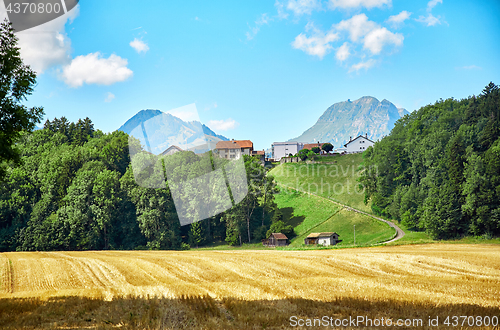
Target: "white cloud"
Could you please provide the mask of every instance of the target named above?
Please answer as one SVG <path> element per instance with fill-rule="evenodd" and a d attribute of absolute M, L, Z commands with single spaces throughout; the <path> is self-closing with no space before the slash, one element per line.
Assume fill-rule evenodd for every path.
<path fill-rule="evenodd" d="M 107 103 L 111 102 L 115 97 L 115 95 L 110 92 L 108 92 L 104 101 Z"/>
<path fill-rule="evenodd" d="M 419 16 L 419 18 L 414 20 L 423 23 L 427 26 L 433 26 L 439 24 L 441 24 L 440 18 L 441 18 L 440 16 L 436 17 L 431 14 L 433 13 L 430 13 L 426 16 Z"/>
<path fill-rule="evenodd" d="M 295 15 L 299 16 L 305 14 L 309 15 L 313 12 L 312 11 L 321 9 L 321 2 L 318 0 L 288 0 L 287 7 L 287 9 L 293 11 Z"/>
<path fill-rule="evenodd" d="M 268 13 L 263 13 L 255 22 L 255 26 L 251 28 L 249 32 L 246 32 L 246 36 L 248 40 L 252 40 L 257 34 L 260 31 L 260 27 L 263 25 L 268 24 L 272 19 L 269 18 L 267 14 Z"/>
<path fill-rule="evenodd" d="M 431 0 L 430 2 L 429 0 L 427 7 L 427 11 L 429 12 L 438 4 L 442 3 L 442 0 Z"/>
<path fill-rule="evenodd" d="M 51 67 L 66 64 L 71 61 L 70 53 L 71 49 L 71 41 L 65 31 L 65 25 L 68 21 L 72 22 L 79 14 L 79 4 L 69 12 L 53 20 L 39 26 L 17 33 L 19 40 L 18 44 L 20 48 L 21 56 L 26 64 L 30 65 L 34 70 L 40 74 Z"/>
<path fill-rule="evenodd" d="M 104 59 L 99 52 L 78 56 L 72 60 L 70 64 L 63 67 L 61 75 L 62 80 L 71 87 L 81 87 L 84 83 L 89 84 L 110 85 L 130 78 L 134 73 L 127 67 L 128 61 L 114 54 Z"/>
<path fill-rule="evenodd" d="M 336 25 L 336 29 L 340 31 L 348 31 L 351 41 L 356 42 L 370 32 L 378 27 L 378 24 L 372 21 L 369 21 L 367 16 L 364 14 L 358 14 L 347 20 L 342 21 Z"/>
<path fill-rule="evenodd" d="M 349 45 L 346 41 L 337 51 L 336 53 L 336 57 L 339 61 L 343 62 L 344 61 L 350 56 Z"/>
<path fill-rule="evenodd" d="M 385 45 L 392 44 L 396 46 L 401 46 L 403 42 L 404 38 L 402 34 L 398 33 L 395 34 L 389 31 L 384 27 L 375 29 L 368 33 L 364 39 L 364 44 L 363 48 L 370 50 L 372 54 L 379 54 L 382 50 Z"/>
<path fill-rule="evenodd" d="M 139 53 L 146 53 L 149 49 L 148 45 L 144 42 L 143 41 L 136 38 L 134 40 L 129 43 L 129 45 L 133 48 Z"/>
<path fill-rule="evenodd" d="M 402 12 L 396 15 L 390 16 L 386 21 L 394 27 L 397 27 L 401 25 L 405 20 L 409 19 L 411 12 L 406 11 L 402 11 Z"/>
<path fill-rule="evenodd" d="M 338 39 L 338 34 L 332 31 L 324 32 L 314 27 L 313 23 L 308 23 L 306 26 L 306 31 L 312 31 L 312 36 L 308 37 L 302 33 L 298 35 L 292 43 L 292 47 L 296 49 L 300 49 L 310 55 L 317 56 L 321 59 L 334 47 L 330 44 Z"/>
<path fill-rule="evenodd" d="M 334 9 L 337 8 L 341 8 L 346 9 L 351 8 L 364 7 L 368 9 L 375 8 L 373 7 L 378 7 L 380 8 L 386 5 L 390 7 L 392 4 L 392 0 L 330 0 L 329 2 L 330 6 Z"/>
<path fill-rule="evenodd" d="M 216 131 L 225 131 L 229 130 L 234 129 L 239 126 L 239 123 L 234 120 L 230 118 L 229 119 L 223 120 L 210 120 L 207 124 L 208 127 Z"/>
<path fill-rule="evenodd" d="M 469 65 L 471 66 L 466 66 L 460 67 L 457 69 L 473 70 L 482 70 L 482 67 L 481 67 L 474 65 Z"/>
<path fill-rule="evenodd" d="M 287 19 L 288 17 L 288 13 L 285 12 L 284 8 L 284 4 L 278 0 L 276 0 L 275 4 L 275 8 L 276 8 L 278 13 L 277 16 L 280 20 L 283 19 Z"/>
<path fill-rule="evenodd" d="M 426 16 L 419 16 L 419 18 L 414 20 L 424 24 L 427 26 L 435 26 L 433 25 L 442 24 L 440 15 L 436 17 L 432 15 L 431 11 L 437 4 L 442 3 L 442 0 L 432 0 L 428 2 L 427 9 L 428 15 Z"/>
<path fill-rule="evenodd" d="M 374 59 L 369 59 L 369 60 L 352 65 L 350 70 L 349 71 L 349 72 L 356 71 L 356 72 L 362 69 L 366 69 L 365 70 L 373 66 L 376 62 Z"/>

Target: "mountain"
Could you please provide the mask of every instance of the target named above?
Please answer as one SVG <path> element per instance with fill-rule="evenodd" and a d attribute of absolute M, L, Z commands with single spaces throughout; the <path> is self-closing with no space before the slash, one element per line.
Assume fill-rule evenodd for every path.
<path fill-rule="evenodd" d="M 393 104 L 385 99 L 380 102 L 376 98 L 369 96 L 365 96 L 357 100 L 335 103 L 326 110 L 314 125 L 298 137 L 288 141 L 311 142 L 331 142 L 335 147 L 339 147 L 348 142 L 350 137 L 355 137 L 361 134 L 367 134 L 370 139 L 375 141 L 389 134 L 394 125 L 397 120 L 409 112 L 402 108 L 398 108 Z"/>
<path fill-rule="evenodd" d="M 124 123 L 118 130 L 122 131 L 140 140 L 141 144 L 148 150 L 155 154 L 160 154 L 174 144 L 184 150 L 192 150 L 196 152 L 204 152 L 210 149 L 214 149 L 217 142 L 222 140 L 227 141 L 227 138 L 214 132 L 208 127 L 197 121 L 193 121 L 187 122 L 177 117 L 159 110 L 142 110 Z"/>

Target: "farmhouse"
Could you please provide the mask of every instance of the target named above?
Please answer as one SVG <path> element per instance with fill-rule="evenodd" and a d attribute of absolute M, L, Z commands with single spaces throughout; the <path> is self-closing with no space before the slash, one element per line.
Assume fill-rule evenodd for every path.
<path fill-rule="evenodd" d="M 217 142 L 216 146 L 216 150 L 221 158 L 234 159 L 239 159 L 243 155 L 252 155 L 253 151 L 253 143 L 249 140 L 234 140 L 229 141 L 221 141 Z"/>
<path fill-rule="evenodd" d="M 265 151 L 263 150 L 261 151 L 257 150 L 253 150 L 255 151 L 252 151 L 252 156 L 259 158 L 260 161 L 263 162 L 264 162 L 266 157 L 265 156 Z"/>
<path fill-rule="evenodd" d="M 323 246 L 335 245 L 343 240 L 338 240 L 339 236 L 337 233 L 333 232 L 324 232 L 322 233 L 312 233 L 308 235 L 305 239 L 304 243 L 307 245 L 325 245 Z"/>
<path fill-rule="evenodd" d="M 178 152 L 183 151 L 182 149 L 174 145 L 172 145 L 160 154 L 164 156 L 171 155 Z"/>
<path fill-rule="evenodd" d="M 321 148 L 320 149 L 320 154 L 327 154 L 323 149 L 322 151 L 322 147 L 326 142 L 322 143 L 318 142 L 316 143 L 304 144 L 303 149 L 313 150 L 311 149 L 315 147 Z"/>
<path fill-rule="evenodd" d="M 288 245 L 288 240 L 287 236 L 281 233 L 272 233 L 269 237 L 269 238 L 262 240 L 263 245 L 269 247 L 284 246 Z"/>
<path fill-rule="evenodd" d="M 360 135 L 354 139 L 350 138 L 349 142 L 343 146 L 347 147 L 345 152 L 349 154 L 352 153 L 357 153 L 365 151 L 367 148 L 374 145 L 374 141 L 371 140 L 367 138 L 367 134 L 364 136 Z"/>

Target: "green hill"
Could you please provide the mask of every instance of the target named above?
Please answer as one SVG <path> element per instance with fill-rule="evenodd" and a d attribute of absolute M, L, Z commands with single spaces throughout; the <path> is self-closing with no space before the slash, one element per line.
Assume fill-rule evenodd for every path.
<path fill-rule="evenodd" d="M 356 228 L 356 245 L 366 245 L 373 244 L 391 239 L 395 234 L 394 230 L 386 224 L 365 215 L 344 209 L 344 208 L 325 198 L 330 198 L 338 202 L 370 213 L 370 207 L 363 204 L 364 192 L 359 190 L 357 179 L 361 171 L 362 155 L 358 154 L 334 157 L 336 163 L 318 164 L 294 163 L 281 164 L 270 172 L 281 187 L 281 192 L 275 197 L 275 201 L 284 214 L 287 224 L 292 224 L 298 236 L 292 240 L 291 247 L 303 246 L 304 239 L 310 232 L 337 232 L 343 241 L 338 246 L 348 246 L 354 244 L 354 224 Z M 310 192 L 312 195 L 304 192 Z"/>
<path fill-rule="evenodd" d="M 371 213 L 371 208 L 364 204 L 364 190 L 360 189 L 358 179 L 361 173 L 363 157 L 361 153 L 339 156 L 329 157 L 334 164 L 324 164 L 320 163 L 312 164 L 307 164 L 303 162 L 282 164 L 273 169 L 270 174 L 274 176 L 277 182 L 295 189 L 312 193 L 348 205 L 352 207 L 366 212 Z"/>

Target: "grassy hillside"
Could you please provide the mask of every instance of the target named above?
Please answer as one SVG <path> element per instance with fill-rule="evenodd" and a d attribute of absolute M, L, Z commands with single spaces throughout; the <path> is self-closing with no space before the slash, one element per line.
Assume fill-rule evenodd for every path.
<path fill-rule="evenodd" d="M 325 251 L 147 251 L 37 252 L 0 253 L 0 272 L 7 283 L 0 287 L 0 329 L 56 329 L 87 328 L 110 329 L 119 327 L 129 329 L 276 329 L 290 328 L 289 316 L 296 315 L 303 318 L 327 315 L 337 318 L 348 318 L 353 315 L 363 315 L 372 318 L 422 318 L 424 325 L 406 328 L 427 329 L 427 315 L 443 320 L 449 315 L 498 316 L 500 288 L 500 245 L 466 245 L 432 244 L 433 245 L 381 247 Z M 362 323 L 358 328 L 366 328 Z"/>
<path fill-rule="evenodd" d="M 326 199 L 299 192 L 289 189 L 283 188 L 280 194 L 276 195 L 276 202 L 279 208 L 283 211 L 287 225 L 293 225 L 298 236 L 291 242 L 290 247 L 296 247 L 303 246 L 304 239 L 310 232 L 337 232 L 343 241 L 337 246 L 346 246 L 353 245 L 354 241 L 354 225 L 356 225 L 356 245 L 366 245 L 373 244 L 391 239 L 395 234 L 395 230 L 383 223 L 369 217 L 352 211 L 348 211 Z"/>
<path fill-rule="evenodd" d="M 338 233 L 342 242 L 337 245 L 338 247 L 347 246 L 352 246 L 354 243 L 354 225 L 356 230 L 356 245 L 370 245 L 389 240 L 394 237 L 396 233 L 395 230 L 384 223 L 362 214 L 343 209 L 325 221 L 319 224 L 311 230 L 298 236 L 289 246 L 296 247 L 304 245 L 304 240 L 310 232 L 329 232 L 333 231 Z"/>
<path fill-rule="evenodd" d="M 395 230 L 386 224 L 364 215 L 352 211 L 342 210 L 341 206 L 331 202 L 327 198 L 331 198 L 336 201 L 369 212 L 370 208 L 363 203 L 364 193 L 359 189 L 357 180 L 362 160 L 362 154 L 354 154 L 345 156 L 331 157 L 333 164 L 309 164 L 303 163 L 281 164 L 270 172 L 279 184 L 294 188 L 290 189 L 282 186 L 281 193 L 276 196 L 276 202 L 279 208 L 283 209 L 287 223 L 293 225 L 298 236 L 291 243 L 291 247 L 303 246 L 304 239 L 310 232 L 337 232 L 343 241 L 337 246 L 349 246 L 354 244 L 354 225 L 356 225 L 356 245 L 368 245 L 391 239 L 395 234 Z M 305 193 L 298 192 L 294 189 L 313 193 L 325 198 L 321 198 Z"/>
<path fill-rule="evenodd" d="M 270 172 L 275 178 L 277 182 L 294 188 L 303 191 L 310 192 L 317 195 L 332 199 L 360 210 L 370 213 L 372 212 L 370 207 L 364 204 L 364 191 L 360 189 L 358 179 L 360 175 L 362 160 L 363 162 L 362 154 L 352 154 L 343 156 L 329 157 L 330 161 L 335 161 L 335 164 L 306 164 L 306 162 L 281 164 L 275 168 Z"/>

